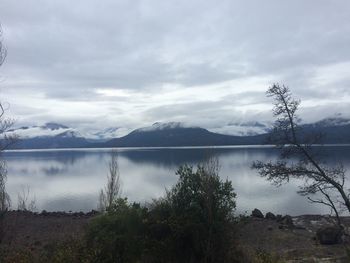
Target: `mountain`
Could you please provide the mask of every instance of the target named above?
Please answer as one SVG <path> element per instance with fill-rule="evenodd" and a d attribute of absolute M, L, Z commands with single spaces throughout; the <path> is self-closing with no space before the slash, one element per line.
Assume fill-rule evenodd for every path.
<path fill-rule="evenodd" d="M 331 118 L 326 118 L 314 123 L 315 124 L 310 124 L 316 127 L 333 127 L 346 126 L 350 124 L 350 119 L 348 119 L 341 117 L 329 117 Z"/>
<path fill-rule="evenodd" d="M 22 127 L 8 131 L 7 135 L 16 134 L 20 137 L 20 141 L 14 145 L 14 149 L 38 149 L 61 148 L 102 147 L 155 147 L 188 146 L 213 146 L 236 145 L 253 145 L 266 144 L 270 125 L 261 122 L 231 123 L 227 126 L 235 127 L 230 131 L 241 129 L 243 130 L 237 135 L 224 134 L 223 129 L 221 129 L 221 133 L 199 127 L 192 126 L 177 122 L 162 123 L 158 122 L 151 126 L 137 129 L 129 133 L 126 128 L 109 128 L 92 134 L 84 136 L 77 130 L 61 124 L 53 123 L 47 123 L 41 126 L 28 126 Z M 324 134 L 322 142 L 328 144 L 350 144 L 350 119 L 338 118 L 329 118 L 313 123 L 301 125 L 305 135 L 309 137 L 320 133 Z M 242 129 L 247 126 L 247 131 Z"/>
<path fill-rule="evenodd" d="M 238 125 L 243 128 L 245 124 L 249 127 L 257 127 L 256 131 L 261 130 L 245 136 L 230 135 L 213 132 L 203 128 L 187 126 L 181 123 L 173 122 L 169 123 L 156 123 L 149 127 L 142 128 L 135 130 L 127 135 L 120 138 L 116 138 L 109 141 L 102 145 L 102 147 L 143 147 L 188 146 L 212 146 L 235 145 L 254 145 L 267 144 L 268 135 L 271 128 L 265 124 L 256 122 Z M 322 143 L 332 144 L 343 143 L 343 144 L 350 143 L 350 120 L 337 118 L 328 118 L 312 124 L 307 124 L 301 125 L 304 135 L 308 136 L 319 133 L 324 134 Z"/>
<path fill-rule="evenodd" d="M 315 134 L 322 134 L 322 143 L 329 144 L 350 144 L 350 119 L 338 117 L 336 118 L 327 118 L 314 123 L 302 125 L 303 130 L 307 136 L 312 136 Z"/>
<path fill-rule="evenodd" d="M 19 136 L 19 140 L 12 147 L 12 149 L 38 149 L 61 148 L 74 148 L 85 147 L 89 145 L 89 142 L 77 131 L 64 125 L 50 122 L 52 123 L 47 123 L 41 126 L 26 126 L 10 130 L 5 134 L 10 135 L 15 134 Z"/>
<path fill-rule="evenodd" d="M 114 139 L 107 142 L 102 146 L 107 147 L 154 147 L 177 146 L 200 146 L 223 145 L 236 145 L 259 144 L 263 144 L 265 136 L 263 135 L 249 136 L 235 136 L 213 133 L 203 128 L 186 126 L 180 123 L 173 122 L 169 123 L 156 123 L 151 126 L 135 130 L 124 137 Z"/>
<path fill-rule="evenodd" d="M 16 134 L 20 137 L 24 139 L 32 138 L 36 137 L 55 136 L 67 131 L 72 131 L 74 130 L 64 125 L 59 124 L 50 122 L 52 123 L 47 123 L 41 126 L 25 126 L 14 129 L 9 130 L 6 134 L 10 135 L 11 134 L 15 133 Z"/>

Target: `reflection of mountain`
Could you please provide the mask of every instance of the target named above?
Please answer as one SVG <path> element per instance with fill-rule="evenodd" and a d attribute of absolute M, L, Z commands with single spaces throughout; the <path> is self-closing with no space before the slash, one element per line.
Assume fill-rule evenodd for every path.
<path fill-rule="evenodd" d="M 55 176 L 65 174 L 68 169 L 68 167 L 66 166 L 60 167 L 52 165 L 53 166 L 48 167 L 44 167 L 41 169 L 44 174 L 50 176 Z"/>
<path fill-rule="evenodd" d="M 119 155 L 134 163 L 142 165 L 143 164 L 152 164 L 160 167 L 175 168 L 183 164 L 188 164 L 195 165 L 202 162 L 207 158 L 211 156 L 215 156 L 221 159 L 234 155 L 239 157 L 240 160 L 244 160 L 250 166 L 253 161 L 258 160 L 272 160 L 278 156 L 279 149 L 267 147 L 258 147 L 260 146 L 248 148 L 244 147 L 224 148 L 171 148 L 149 149 L 133 149 L 120 151 Z M 332 165 L 341 162 L 348 164 L 349 162 L 349 152 L 350 148 L 347 146 L 338 146 L 334 147 L 330 146 L 325 146 L 323 147 L 314 147 L 313 151 L 324 160 L 325 160 Z M 256 159 L 249 159 L 254 155 Z M 240 164 L 235 164 L 236 166 Z"/>
<path fill-rule="evenodd" d="M 46 161 L 53 160 L 56 162 L 59 162 L 65 165 L 72 165 L 79 159 L 84 158 L 87 153 L 88 155 L 88 152 L 83 150 L 75 151 L 68 150 L 46 151 L 45 150 L 41 151 L 37 150 L 39 151 L 8 151 L 4 153 L 4 155 L 5 159 L 10 161 L 12 157 L 16 157 L 16 159 L 21 158 L 28 160 L 32 159 L 35 160 L 42 160 Z"/>
<path fill-rule="evenodd" d="M 209 157 L 215 156 L 219 158 L 223 156 L 226 156 L 234 153 L 238 153 L 242 154 L 246 152 L 251 150 L 255 152 L 259 152 L 261 150 L 265 155 L 271 151 L 272 155 L 275 150 L 271 148 L 252 148 L 253 149 L 245 148 L 180 148 L 163 148 L 159 149 L 139 149 L 127 150 L 120 152 L 120 156 L 124 157 L 135 163 L 141 164 L 148 163 L 156 165 L 170 168 L 177 167 L 183 164 L 193 164 L 195 165 L 204 161 Z"/>
<path fill-rule="evenodd" d="M 204 160 L 206 155 L 210 155 L 210 153 L 206 154 L 207 149 L 150 149 L 146 150 L 138 149 L 133 150 L 122 151 L 119 156 L 124 157 L 131 161 L 135 163 L 141 164 L 148 163 L 153 164 L 159 166 L 168 167 L 172 167 L 187 163 L 191 164 L 200 162 Z"/>

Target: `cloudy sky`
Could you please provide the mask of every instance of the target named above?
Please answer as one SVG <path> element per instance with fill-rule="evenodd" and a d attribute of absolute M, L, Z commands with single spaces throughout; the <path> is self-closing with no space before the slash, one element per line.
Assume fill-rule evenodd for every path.
<path fill-rule="evenodd" d="M 82 0 L 78 1 L 62 0 L 53 1 L 41 0 L 0 0 L 0 21 L 3 31 L 2 40 L 8 51 L 6 61 L 0 69 L 0 99 L 11 104 L 9 114 L 15 117 L 19 125 L 40 124 L 50 121 L 60 122 L 83 130 L 103 129 L 112 126 L 132 128 L 147 126 L 157 121 L 180 121 L 218 130 L 229 122 L 248 120 L 271 120 L 271 102 L 263 93 L 274 82 L 289 85 L 296 97 L 302 100 L 301 114 L 304 119 L 311 121 L 339 113 L 350 118 L 350 0 L 295 0 L 291 1 L 269 0 L 220 1 L 202 0 L 150 1 L 146 0 L 104 1 Z"/>

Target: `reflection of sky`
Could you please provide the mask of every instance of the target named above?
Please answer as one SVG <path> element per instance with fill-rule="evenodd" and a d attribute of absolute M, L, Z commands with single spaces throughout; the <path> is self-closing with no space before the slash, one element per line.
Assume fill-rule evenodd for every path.
<path fill-rule="evenodd" d="M 251 161 L 258 160 L 266 161 L 276 158 L 275 150 L 264 148 L 218 148 L 209 150 L 199 149 L 121 149 L 119 156 L 119 162 L 122 185 L 122 195 L 126 196 L 132 201 L 144 202 L 162 196 L 166 189 L 175 184 L 177 177 L 175 173 L 177 167 L 185 163 L 196 164 L 209 154 L 217 154 L 220 161 L 220 177 L 231 180 L 237 194 L 237 208 L 239 212 L 249 211 L 256 207 L 265 212 L 270 211 L 277 213 L 299 214 L 329 212 L 324 207 L 309 204 L 305 198 L 296 194 L 298 182 L 293 181 L 278 188 L 271 185 L 264 179 L 258 176 L 256 171 L 250 169 Z M 25 186 L 29 186 L 32 194 L 35 198 L 39 210 L 60 210 L 85 211 L 97 208 L 98 193 L 106 182 L 110 150 L 88 150 L 57 151 L 13 152 L 5 154 L 8 167 L 8 177 L 7 188 L 16 209 L 17 194 Z M 337 148 L 333 147 L 324 152 L 330 153 L 328 159 L 331 163 L 340 159 L 349 170 L 350 160 L 350 147 Z"/>

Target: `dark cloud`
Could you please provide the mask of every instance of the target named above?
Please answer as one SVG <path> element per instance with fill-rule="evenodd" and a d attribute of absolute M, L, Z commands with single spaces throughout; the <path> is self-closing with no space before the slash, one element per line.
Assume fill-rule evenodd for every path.
<path fill-rule="evenodd" d="M 141 0 L 137 1 L 51 1 L 38 0 L 19 1 L 3 0 L 0 4 L 0 14 L 8 56 L 6 62 L 1 69 L 3 95 L 13 106 L 13 113 L 29 122 L 60 120 L 79 124 L 81 120 L 92 123 L 103 119 L 104 126 L 141 126 L 158 120 L 201 121 L 204 126 L 222 122 L 222 126 L 237 116 L 254 119 L 260 114 L 269 118 L 266 112 L 269 102 L 264 96 L 264 90 L 274 82 L 285 83 L 291 87 L 296 96 L 302 99 L 307 107 L 318 108 L 330 107 L 337 101 L 339 106 L 326 112 L 333 115 L 337 109 L 346 109 L 350 103 L 350 79 L 348 75 L 350 68 L 350 3 L 346 0 L 332 2 L 324 0 L 307 1 L 301 0 L 286 2 L 275 0 L 261 2 L 257 0 L 241 1 L 156 1 Z M 65 108 L 61 113 L 58 108 Z"/>

